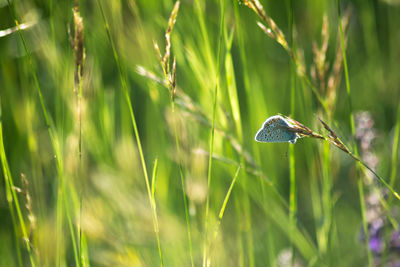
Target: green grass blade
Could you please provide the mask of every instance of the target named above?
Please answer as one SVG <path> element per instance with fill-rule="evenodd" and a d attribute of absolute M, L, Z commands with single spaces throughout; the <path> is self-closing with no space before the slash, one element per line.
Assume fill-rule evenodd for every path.
<path fill-rule="evenodd" d="M 7 198 L 10 199 L 10 195 L 12 200 L 9 200 L 9 203 L 14 202 L 15 209 L 17 213 L 17 217 L 19 221 L 20 226 L 27 252 L 28 252 L 31 266 L 34 267 L 35 263 L 33 252 L 31 249 L 30 244 L 29 237 L 26 228 L 24 220 L 20 207 L 19 201 L 16 193 L 12 176 L 10 171 L 4 146 L 3 131 L 2 117 L 1 106 L 1 102 L 0 103 L 0 159 L 2 164 L 3 170 L 3 174 L 4 176 L 6 189 L 8 194 Z M 10 212 L 13 213 L 13 209 L 11 206 Z M 16 227 L 16 224 L 13 225 Z"/>
<path fill-rule="evenodd" d="M 230 197 L 232 191 L 236 181 L 238 177 L 239 171 L 240 173 L 241 166 L 239 165 L 236 170 L 229 188 L 226 194 L 219 213 L 217 223 L 215 227 L 215 228 L 212 240 L 209 245 L 210 249 L 217 238 L 224 213 Z"/>
<path fill-rule="evenodd" d="M 337 1 L 338 22 L 339 24 L 340 38 L 342 50 L 344 71 L 345 73 L 346 89 L 348 101 L 349 113 L 352 138 L 353 139 L 355 138 L 355 126 L 353 110 L 352 105 L 350 85 L 348 69 L 346 53 L 344 41 L 344 36 L 342 26 L 340 5 L 340 1 L 338 0 Z M 362 178 L 359 174 L 358 168 L 357 166 L 358 180 L 358 186 L 360 198 L 361 213 L 362 217 L 363 227 L 365 235 L 365 248 L 367 253 L 368 259 L 368 264 L 372 267 L 372 255 L 371 251 L 369 247 L 369 236 L 366 218 L 365 211 L 363 183 Z M 359 158 L 357 146 L 354 139 L 353 142 L 353 150 L 356 157 Z M 386 182 L 378 176 L 376 177 L 386 184 Z M 368 167 L 363 163 L 364 166 Z"/>
<path fill-rule="evenodd" d="M 390 183 L 389 183 L 391 187 L 394 187 L 396 181 L 398 162 L 399 140 L 400 138 L 400 105 L 398 105 L 397 115 L 397 119 L 396 121 L 394 137 L 392 151 L 391 171 L 390 179 Z"/>
<path fill-rule="evenodd" d="M 294 150 L 294 146 L 289 145 L 289 164 L 290 180 L 289 211 L 290 229 L 291 235 L 296 226 L 297 201 L 296 178 L 296 160 Z M 296 64 L 291 57 L 290 64 L 290 112 L 293 117 L 295 113 L 296 94 L 295 96 L 296 88 Z M 294 54 L 295 49 L 293 28 L 294 28 L 293 0 L 289 0 L 289 17 L 289 22 L 290 40 L 291 50 Z M 295 249 L 292 243 L 292 263 L 294 266 L 295 258 Z"/>
<path fill-rule="evenodd" d="M 156 207 L 155 194 L 155 185 L 157 173 L 158 162 L 158 158 L 156 158 L 154 164 L 152 175 L 152 204 L 153 216 L 156 217 L 157 217 Z M 157 234 L 156 239 L 157 237 L 157 242 L 160 260 L 161 266 L 165 265 L 164 264 L 163 256 L 160 239 L 159 234 L 159 229 L 158 220 L 156 220 L 156 227 L 155 225 L 156 230 L 155 230 Z"/>
<path fill-rule="evenodd" d="M 239 172 L 241 167 L 239 166 L 236 171 L 234 177 L 228 190 L 226 194 L 222 205 L 219 213 L 218 220 L 219 218 L 218 225 L 221 222 L 230 196 L 236 181 L 238 177 Z"/>
<path fill-rule="evenodd" d="M 390 183 L 389 183 L 391 187 L 394 187 L 396 180 L 397 173 L 398 157 L 399 144 L 400 132 L 400 105 L 398 105 L 397 115 L 394 136 L 392 150 L 391 170 L 390 177 Z M 385 199 L 380 202 L 389 206 L 383 206 L 386 208 L 384 209 L 388 211 L 388 217 L 392 224 L 395 231 L 398 231 L 398 224 L 397 222 L 393 222 L 394 220 L 391 215 L 390 210 L 391 205 L 393 200 L 393 195 L 389 196 L 388 203 L 385 203 Z M 387 255 L 389 251 L 389 247 L 385 245 L 385 247 L 382 259 L 382 265 L 386 264 L 387 259 Z M 391 235 L 387 234 L 384 240 L 384 243 L 387 244 L 390 240 L 390 236 Z M 388 229 L 387 232 L 391 231 L 393 229 Z"/>
<path fill-rule="evenodd" d="M 194 3 L 194 7 L 198 21 L 199 21 L 200 29 L 203 41 L 203 46 L 200 47 L 205 50 L 203 52 L 206 59 L 207 65 L 211 69 L 211 73 L 214 73 L 220 71 L 217 69 L 215 69 L 212 50 L 211 47 L 209 37 L 207 30 L 206 25 L 204 18 L 205 14 L 202 9 L 202 5 L 208 4 L 206 3 L 208 2 L 199 0 L 195 0 Z"/>
<path fill-rule="evenodd" d="M 230 104 L 235 125 L 237 137 L 239 142 L 243 144 L 242 129 L 242 123 L 241 119 L 239 101 L 236 83 L 235 74 L 232 56 L 231 51 L 232 42 L 233 38 L 233 30 L 231 34 L 225 41 L 226 48 L 225 59 L 225 68 L 227 88 L 229 100 Z M 225 32 L 226 34 L 226 29 Z"/>
<path fill-rule="evenodd" d="M 28 48 L 24 38 L 18 22 L 14 15 L 13 15 L 16 25 L 18 28 L 18 32 L 28 59 L 30 69 L 33 77 L 36 90 L 39 97 L 40 102 L 43 114 L 46 124 L 47 128 L 55 155 L 58 175 L 59 177 L 59 184 L 62 189 L 62 194 L 58 196 L 62 196 L 61 201 L 65 202 L 66 206 L 65 206 L 71 238 L 72 239 L 75 263 L 79 265 L 78 253 L 77 245 L 75 241 L 75 235 L 67 201 L 65 198 L 66 194 L 65 189 L 63 177 L 63 164 L 62 155 L 60 151 L 60 146 L 57 138 L 55 132 L 55 127 L 51 120 L 46 108 L 43 97 L 42 93 L 35 70 L 33 64 L 31 54 Z M 56 247 L 60 248 L 59 243 Z M 60 254 L 58 251 L 57 253 L 59 256 Z M 60 212 L 56 214 L 61 214 Z M 10 6 L 9 0 L 8 1 Z M 60 238 L 60 236 L 57 237 Z M 60 262 L 60 260 L 57 261 Z"/>
<path fill-rule="evenodd" d="M 155 188 L 157 172 L 158 162 L 158 158 L 156 158 L 154 162 L 154 164 L 152 176 L 151 193 L 153 201 L 155 198 Z"/>
<path fill-rule="evenodd" d="M 242 121 L 240 113 L 240 109 L 238 93 L 236 82 L 235 71 L 232 56 L 231 50 L 234 33 L 233 29 L 228 37 L 226 28 L 225 31 L 225 44 L 226 48 L 225 59 L 225 71 L 228 96 L 233 118 L 236 131 L 236 135 L 239 142 L 244 146 L 243 135 Z M 255 259 L 254 258 L 253 235 L 251 225 L 251 210 L 250 203 L 248 199 L 248 195 L 244 194 L 243 197 L 244 212 L 245 222 L 245 228 L 247 245 L 248 257 L 250 266 L 254 266 Z M 242 153 L 240 153 L 240 161 L 242 166 L 246 169 L 246 161 Z M 246 171 L 243 174 L 243 185 L 246 186 L 247 176 Z"/>
<path fill-rule="evenodd" d="M 185 180 L 184 179 L 183 168 L 181 160 L 180 146 L 178 136 L 177 125 L 178 124 L 174 123 L 174 129 L 176 148 L 177 153 L 178 157 L 178 161 L 180 177 L 181 181 L 182 193 L 184 203 L 185 213 L 186 224 L 188 237 L 189 249 L 191 262 L 191 266 L 194 267 L 194 260 L 193 256 L 192 239 L 191 234 L 190 219 L 189 215 L 188 204 L 186 194 Z M 176 102 L 172 101 L 172 110 L 173 114 L 176 114 L 175 109 L 175 103 Z"/>
<path fill-rule="evenodd" d="M 215 82 L 213 97 L 212 119 L 212 123 L 210 132 L 209 151 L 208 169 L 207 184 L 207 189 L 208 187 L 206 200 L 205 223 L 205 229 L 203 249 L 203 267 L 205 267 L 207 263 L 208 259 L 207 247 L 208 231 L 208 216 L 209 212 L 210 192 L 211 179 L 213 155 L 214 144 L 215 124 L 217 103 L 220 69 L 222 53 L 223 32 L 224 28 L 225 12 L 225 0 L 220 0 L 220 28 L 218 46 L 217 60 L 217 64 Z"/>
<path fill-rule="evenodd" d="M 145 180 L 149 201 L 153 210 L 152 216 L 154 229 L 156 235 L 157 241 L 159 238 L 158 219 L 155 213 L 154 201 L 152 200 L 152 196 L 148 174 L 146 164 L 139 134 L 135 116 L 133 108 L 129 94 L 129 92 L 125 78 L 116 48 L 111 33 L 110 28 L 101 3 L 100 0 L 97 0 L 98 5 L 101 13 L 104 25 L 110 44 L 112 48 L 113 55 L 118 69 L 118 72 L 124 95 L 129 109 L 130 115 L 131 120 L 135 135 L 140 157 L 143 172 Z M 163 262 L 161 260 L 160 264 L 163 266 Z M 159 252 L 161 249 L 159 245 Z"/>

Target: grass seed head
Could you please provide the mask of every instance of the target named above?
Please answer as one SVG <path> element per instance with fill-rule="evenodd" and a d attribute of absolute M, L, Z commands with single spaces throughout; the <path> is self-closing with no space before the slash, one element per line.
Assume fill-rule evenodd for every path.
<path fill-rule="evenodd" d="M 174 57 L 171 73 L 169 75 L 169 84 L 171 96 L 172 100 L 174 101 L 175 96 L 176 92 L 176 58 Z"/>
<path fill-rule="evenodd" d="M 269 36 L 277 42 L 292 56 L 292 52 L 288 45 L 288 44 L 285 37 L 283 33 L 272 18 L 268 16 L 264 10 L 263 6 L 261 4 L 258 0 L 247 0 L 243 1 L 243 3 L 254 11 L 264 23 L 265 24 L 263 24 L 259 22 L 257 23 L 260 28 Z"/>
<path fill-rule="evenodd" d="M 324 127 L 329 133 L 327 140 L 332 144 L 343 151 L 349 155 L 357 161 L 359 161 L 359 159 L 355 156 L 351 152 L 338 137 L 334 131 L 321 119 L 319 117 L 319 120 Z"/>
<path fill-rule="evenodd" d="M 75 4 L 73 9 L 74 25 L 74 31 L 73 49 L 75 56 L 75 60 L 77 75 L 79 75 L 78 79 L 81 79 L 83 74 L 83 67 L 85 54 L 83 40 L 84 42 L 84 29 L 83 20 L 81 16 L 80 15 L 79 9 L 79 5 Z"/>
<path fill-rule="evenodd" d="M 169 61 L 171 53 L 171 34 L 176 21 L 176 18 L 178 14 L 180 3 L 178 0 L 175 4 L 168 21 L 168 26 L 165 35 L 166 44 L 165 49 L 165 53 L 162 62 L 162 64 L 165 71 L 166 69 L 168 74 L 169 72 Z"/>
<path fill-rule="evenodd" d="M 179 9 L 180 1 L 177 1 L 175 4 L 168 21 L 168 26 L 165 35 L 165 52 L 163 56 L 157 43 L 157 42 L 153 41 L 154 48 L 161 65 L 164 76 L 164 81 L 160 81 L 154 74 L 149 72 L 139 65 L 137 68 L 137 72 L 141 75 L 149 78 L 157 82 L 162 84 L 167 87 L 170 91 L 171 95 L 171 98 L 174 102 L 176 91 L 176 61 L 175 56 L 173 62 L 172 69 L 170 68 L 171 46 L 171 36 L 173 28 L 175 24 Z"/>
<path fill-rule="evenodd" d="M 262 23 L 261 22 L 257 22 L 257 24 L 264 32 L 266 34 L 270 37 L 274 39 L 276 39 L 275 35 L 273 34 L 271 29 L 267 27 Z"/>
<path fill-rule="evenodd" d="M 313 131 L 309 128 L 297 121 L 289 117 L 285 116 L 284 116 L 287 121 L 289 121 L 290 125 L 291 125 L 288 129 L 288 130 L 296 133 L 301 137 L 307 137 L 321 139 L 325 139 L 324 137 L 317 133 Z"/>
<path fill-rule="evenodd" d="M 313 59 L 314 63 L 312 67 L 313 72 L 312 73 L 312 78 L 315 84 L 319 84 L 321 93 L 325 93 L 326 89 L 326 74 L 328 70 L 329 66 L 328 62 L 326 60 L 326 56 L 328 45 L 329 40 L 328 21 L 326 13 L 323 18 L 323 23 L 321 31 L 321 36 L 322 42 L 321 46 L 317 46 L 317 42 L 313 41 L 313 53 L 314 57 Z"/>
<path fill-rule="evenodd" d="M 163 62 L 163 58 L 159 47 L 156 41 L 153 41 L 153 45 L 157 56 L 160 62 Z M 164 65 L 162 63 L 162 67 L 165 74 L 165 72 Z"/>
<path fill-rule="evenodd" d="M 336 93 L 341 80 L 342 74 L 343 62 L 343 58 L 341 46 L 340 41 L 340 36 L 338 32 L 336 44 L 337 47 L 335 59 L 333 63 L 332 69 L 326 83 L 326 98 L 328 106 L 331 110 L 333 109 L 337 94 Z M 344 45 L 346 49 L 347 43 L 347 30 L 349 18 L 351 14 L 351 10 L 349 7 L 342 18 L 342 25 L 344 36 Z"/>

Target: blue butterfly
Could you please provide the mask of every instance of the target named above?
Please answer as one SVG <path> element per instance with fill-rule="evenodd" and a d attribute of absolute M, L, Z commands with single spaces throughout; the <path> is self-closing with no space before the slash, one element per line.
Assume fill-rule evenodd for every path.
<path fill-rule="evenodd" d="M 290 130 L 292 124 L 288 120 L 283 117 L 279 115 L 275 115 L 268 118 L 263 124 L 255 136 L 255 141 L 262 142 L 289 142 L 294 144 L 299 136 L 298 134 Z"/>

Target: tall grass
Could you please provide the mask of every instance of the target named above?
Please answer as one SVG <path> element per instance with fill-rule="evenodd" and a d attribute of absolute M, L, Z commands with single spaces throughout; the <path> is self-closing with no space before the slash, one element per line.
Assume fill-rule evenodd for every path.
<path fill-rule="evenodd" d="M 207 247 L 208 242 L 209 212 L 210 192 L 212 172 L 213 155 L 214 145 L 215 125 L 218 94 L 220 71 L 220 67 L 222 59 L 222 54 L 223 34 L 225 18 L 225 0 L 220 0 L 220 30 L 218 43 L 217 60 L 216 72 L 214 89 L 213 94 L 212 114 L 212 118 L 209 142 L 209 153 L 207 181 L 207 191 L 205 213 L 205 230 L 204 235 L 203 267 L 207 266 L 209 261 Z"/>
<path fill-rule="evenodd" d="M 125 97 L 126 103 L 128 107 L 131 121 L 133 127 L 136 140 L 139 152 L 142 169 L 144 175 L 145 181 L 148 197 L 152 210 L 152 216 L 154 231 L 156 235 L 157 243 L 160 259 L 160 265 L 163 266 L 163 259 L 161 249 L 160 239 L 159 234 L 159 226 L 158 217 L 157 217 L 155 200 L 152 196 L 148 174 L 145 160 L 141 142 L 135 117 L 127 83 L 115 45 L 111 34 L 109 25 L 102 6 L 100 0 L 97 1 L 103 19 L 104 27 L 106 31 L 110 44 L 112 48 L 114 59 L 117 66 L 119 76 L 122 87 L 123 93 Z M 153 173 L 156 174 L 156 167 Z"/>
<path fill-rule="evenodd" d="M 192 241 L 191 227 L 187 200 L 186 193 L 185 180 L 183 172 L 184 172 L 182 164 L 181 153 L 179 138 L 177 127 L 177 119 L 178 117 L 175 111 L 175 96 L 177 88 L 176 79 L 176 61 L 175 56 L 173 60 L 172 68 L 170 67 L 171 49 L 171 37 L 172 31 L 176 21 L 180 4 L 179 0 L 175 4 L 168 21 L 168 26 L 165 35 L 165 52 L 162 56 L 157 43 L 155 41 L 154 46 L 162 68 L 164 77 L 164 82 L 168 88 L 170 92 L 171 96 L 171 105 L 172 113 L 174 117 L 174 134 L 175 138 L 176 150 L 178 157 L 179 172 L 181 181 L 182 193 L 184 205 L 189 248 L 190 255 L 191 265 L 194 266 L 193 250 Z"/>
<path fill-rule="evenodd" d="M 5 151 L 4 145 L 3 134 L 2 113 L 1 98 L 0 99 L 0 157 L 3 169 L 3 173 L 5 182 L 6 190 L 6 195 L 12 219 L 14 230 L 15 228 L 15 235 L 17 243 L 18 244 L 18 238 L 19 238 L 17 230 L 18 227 L 14 212 L 16 211 L 19 225 L 19 229 L 21 230 L 25 246 L 28 253 L 31 266 L 36 266 L 33 253 L 30 246 L 31 246 L 30 241 L 22 213 L 14 184 L 13 178 L 9 167 Z M 19 264 L 23 264 L 22 263 L 19 246 L 17 244 L 17 249 Z"/>
<path fill-rule="evenodd" d="M 355 126 L 351 95 L 350 87 L 349 74 L 347 63 L 346 51 L 345 49 L 341 14 L 340 5 L 340 1 L 338 0 L 337 1 L 338 19 L 342 52 L 346 86 L 347 99 L 348 103 L 349 115 L 351 131 L 352 138 L 356 137 L 355 136 Z M 362 178 L 358 174 L 358 186 L 360 201 L 361 213 L 363 225 L 363 228 L 365 236 L 365 248 L 367 252 L 368 258 L 368 264 L 372 267 L 372 255 L 371 251 L 369 247 L 369 232 L 366 217 L 366 211 L 365 205 L 363 183 Z M 358 149 L 354 139 L 353 140 L 353 150 L 356 157 L 359 157 L 358 153 Z M 357 173 L 359 173 L 358 164 L 357 166 Z"/>
<path fill-rule="evenodd" d="M 293 146 L 289 146 L 289 159 L 290 181 L 289 209 L 289 215 L 291 223 L 291 231 L 295 227 L 296 223 L 297 204 L 296 185 L 296 160 Z M 295 66 L 295 62 L 291 59 L 290 66 L 290 112 L 292 116 L 295 116 L 295 112 L 296 94 L 295 96 L 296 88 L 296 77 L 295 73 L 296 71 Z M 289 28 L 291 51 L 295 51 L 294 36 L 294 22 L 293 5 L 293 1 L 289 1 L 288 7 Z M 295 262 L 295 250 L 292 245 L 292 266 Z"/>
<path fill-rule="evenodd" d="M 35 87 L 37 92 L 48 132 L 52 146 L 55 155 L 58 178 L 57 201 L 57 225 L 58 229 L 57 238 L 57 267 L 61 261 L 61 248 L 63 220 L 62 218 L 64 207 L 67 216 L 67 220 L 73 248 L 75 264 L 79 265 L 77 244 L 75 238 L 75 233 L 70 212 L 70 208 L 66 196 L 66 190 L 64 182 L 63 163 L 63 158 L 60 149 L 58 140 L 55 131 L 55 127 L 50 118 L 47 111 L 40 86 L 38 80 L 36 72 L 34 68 L 30 52 L 20 29 L 18 21 L 12 11 L 10 2 L 8 0 L 8 4 L 10 7 L 10 12 L 13 16 L 18 30 L 19 36 L 22 42 L 24 50 L 27 55 L 27 59 L 32 76 L 34 80 Z"/>

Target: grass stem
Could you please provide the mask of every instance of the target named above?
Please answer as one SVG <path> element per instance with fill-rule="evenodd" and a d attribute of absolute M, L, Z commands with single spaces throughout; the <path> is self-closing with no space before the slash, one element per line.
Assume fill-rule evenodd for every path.
<path fill-rule="evenodd" d="M 131 120 L 138 148 L 139 153 L 147 191 L 150 204 L 153 211 L 152 215 L 154 231 L 156 235 L 157 240 L 159 240 L 158 219 L 154 211 L 154 202 L 152 198 L 150 184 L 146 164 L 139 134 L 135 116 L 127 85 L 127 83 L 123 74 L 122 68 L 116 48 L 111 33 L 109 24 L 106 17 L 100 0 L 97 0 L 98 5 L 101 13 L 104 25 L 112 50 L 115 62 L 116 62 L 118 70 L 120 80 L 125 99 L 128 106 Z M 160 244 L 158 242 L 158 248 L 160 252 L 161 250 Z M 163 262 L 161 258 L 160 265 L 163 266 Z"/>
<path fill-rule="evenodd" d="M 355 126 L 353 110 L 352 105 L 350 85 L 348 67 L 344 40 L 344 36 L 342 26 L 340 5 L 340 1 L 337 0 L 337 5 L 338 19 L 340 34 L 340 38 L 342 50 L 344 71 L 345 73 L 346 89 L 348 101 L 350 122 L 352 137 L 354 140 L 355 136 Z M 369 236 L 367 222 L 365 212 L 366 214 L 364 200 L 364 194 L 362 178 L 359 174 L 358 166 L 357 168 L 358 180 L 358 186 L 360 198 L 360 203 L 362 219 L 365 236 L 365 248 L 367 253 L 368 263 L 372 267 L 372 255 L 371 251 L 369 247 Z M 357 145 L 353 139 L 353 150 L 356 157 L 359 158 Z M 377 176 L 380 181 L 387 185 L 385 181 L 378 176 Z M 360 161 L 364 166 L 370 169 L 367 165 Z"/>
<path fill-rule="evenodd" d="M 30 243 L 23 216 L 21 210 L 17 194 L 16 193 L 14 184 L 10 169 L 8 163 L 4 145 L 3 132 L 2 116 L 1 97 L 0 99 L 0 159 L 2 164 L 3 170 L 3 174 L 5 182 L 7 197 L 9 204 L 10 211 L 12 215 L 14 227 L 16 228 L 15 216 L 13 208 L 11 204 L 13 202 L 17 213 L 17 217 L 19 221 L 21 231 L 26 249 L 29 255 L 30 263 L 32 267 L 36 266 L 33 253 Z"/>
<path fill-rule="evenodd" d="M 297 197 L 296 182 L 296 161 L 294 151 L 294 146 L 289 145 L 289 162 L 290 182 L 289 205 L 289 214 L 291 238 L 293 238 L 293 232 L 296 227 L 296 221 L 297 205 L 296 201 Z M 293 117 L 295 113 L 295 101 L 296 97 L 295 93 L 296 91 L 296 63 L 291 57 L 290 64 L 290 112 Z M 289 0 L 289 9 L 288 7 L 289 15 L 289 20 L 290 40 L 291 50 L 294 54 L 295 49 L 294 38 L 294 34 L 293 30 L 294 26 L 293 1 Z M 292 258 L 291 260 L 293 266 L 295 263 L 295 249 L 293 243 L 291 243 Z"/>
<path fill-rule="evenodd" d="M 207 185 L 206 209 L 205 212 L 205 230 L 203 248 L 203 267 L 207 267 L 208 255 L 207 249 L 208 231 L 208 223 L 210 195 L 211 191 L 210 192 L 211 178 L 212 168 L 214 143 L 215 127 L 216 112 L 219 82 L 220 68 L 221 62 L 223 35 L 225 15 L 225 0 L 220 0 L 220 26 L 218 46 L 216 74 L 215 81 L 213 97 L 212 116 L 212 123 L 210 132 L 208 168 Z"/>
<path fill-rule="evenodd" d="M 28 60 L 30 69 L 33 77 L 36 90 L 39 97 L 40 102 L 46 125 L 50 138 L 52 146 L 55 156 L 56 160 L 56 164 L 59 181 L 59 185 L 62 190 L 58 190 L 58 193 L 63 192 L 57 195 L 63 197 L 59 200 L 62 202 L 65 202 L 65 211 L 66 213 L 72 241 L 74 254 L 75 263 L 79 265 L 77 250 L 77 245 L 75 241 L 75 235 L 71 218 L 69 211 L 68 203 L 65 197 L 66 195 L 63 176 L 63 163 L 62 154 L 60 151 L 60 146 L 56 134 L 55 126 L 50 119 L 44 101 L 42 93 L 34 67 L 31 55 L 24 38 L 17 19 L 15 15 L 13 15 L 18 31 L 20 37 Z M 60 249 L 61 248 L 60 244 L 57 244 L 57 248 Z M 59 242 L 60 236 L 57 236 L 57 242 Z M 57 255 L 60 255 L 60 253 L 57 249 Z M 57 214 L 61 214 L 61 212 L 57 212 Z M 9 5 L 10 6 L 9 0 L 7 0 Z M 57 261 L 60 262 L 60 260 Z"/>
<path fill-rule="evenodd" d="M 175 137 L 176 149 L 178 157 L 179 173 L 180 173 L 182 192 L 183 202 L 184 200 L 185 215 L 187 231 L 189 247 L 191 266 L 194 267 L 194 260 L 193 255 L 192 240 L 191 233 L 190 220 L 188 207 L 188 203 L 186 193 L 185 181 L 184 177 L 182 164 L 181 159 L 180 146 L 178 136 L 177 126 L 175 120 L 174 127 L 174 133 Z M 172 111 L 172 113 L 175 114 L 175 118 L 177 119 L 177 115 L 175 111 L 175 104 L 171 97 Z"/>

